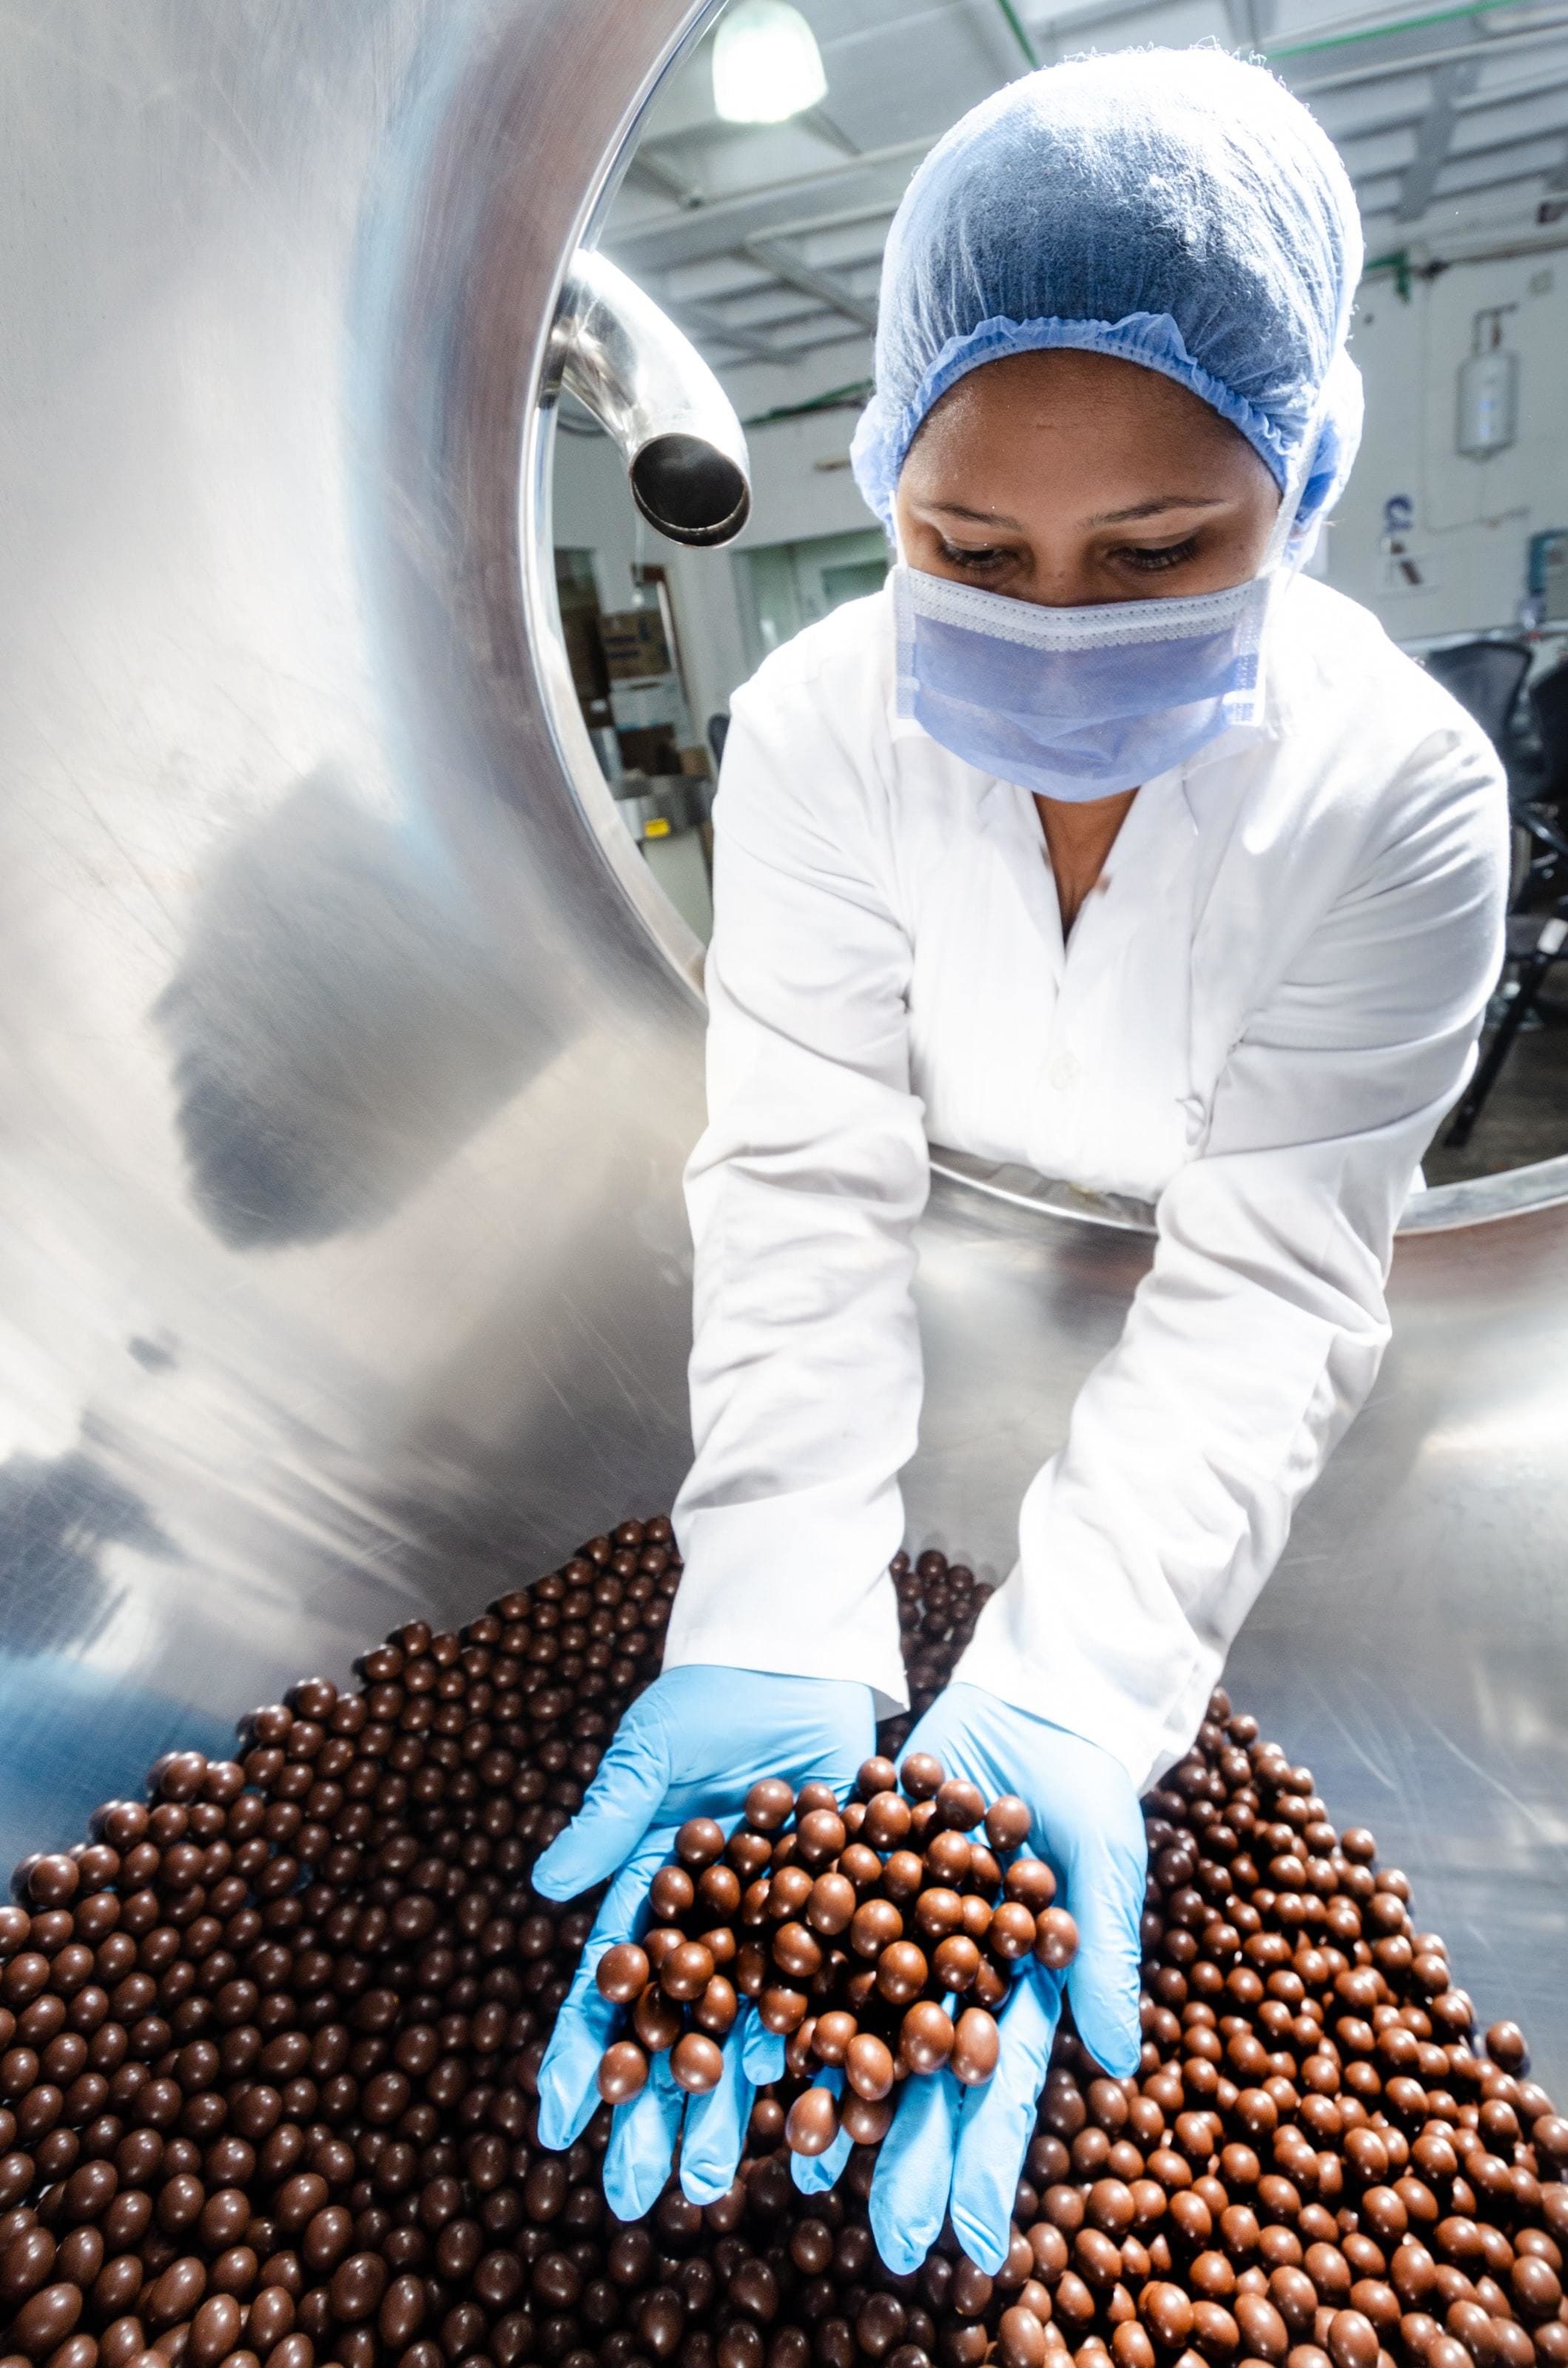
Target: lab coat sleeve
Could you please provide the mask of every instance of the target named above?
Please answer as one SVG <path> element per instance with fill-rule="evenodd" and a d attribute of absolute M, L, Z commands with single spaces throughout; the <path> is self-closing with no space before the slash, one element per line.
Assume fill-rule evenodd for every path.
<path fill-rule="evenodd" d="M 1500 957 L 1506 858 L 1504 795 L 1494 760 L 1471 735 L 1445 731 L 1417 753 L 1367 836 L 1358 862 L 1245 1025 L 1219 1079 L 1204 1149 L 1172 1179 L 1158 1203 L 1156 1253 L 1117 1345 L 1082 1387 L 1062 1448 L 1029 1486 L 1020 1514 L 1018 1565 L 987 1607 L 958 1674 L 1098 1743 L 1122 1761 L 1140 1791 L 1189 1746 L 1234 1634 L 1284 1548 L 1293 1509 L 1370 1391 L 1390 1331 L 1384 1292 L 1393 1233 L 1423 1152 L 1465 1077 Z"/>
<path fill-rule="evenodd" d="M 707 966 L 709 1125 L 687 1167 L 687 1196 L 696 1255 L 691 1397 L 695 1461 L 674 1513 L 686 1569 L 670 1623 L 665 1667 L 696 1661 L 868 1682 L 885 1713 L 907 1702 L 890 1562 L 903 1537 L 898 1473 L 915 1448 L 923 1375 L 913 1303 L 913 1229 L 927 1197 L 929 1171 L 921 1103 L 911 1090 L 907 1010 L 910 944 L 879 885 L 875 769 L 851 758 L 831 720 L 832 700 L 787 686 L 737 697 L 716 810 L 715 931 Z"/>

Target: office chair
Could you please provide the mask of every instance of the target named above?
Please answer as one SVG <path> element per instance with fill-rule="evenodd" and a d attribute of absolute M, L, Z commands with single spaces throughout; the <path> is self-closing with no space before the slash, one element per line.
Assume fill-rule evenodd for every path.
<path fill-rule="evenodd" d="M 1427 653 L 1424 666 L 1475 719 L 1507 762 L 1517 704 L 1533 657 L 1529 644 L 1520 642 L 1479 639 Z"/>
<path fill-rule="evenodd" d="M 1568 802 L 1568 659 L 1531 686 L 1529 700 L 1542 756 L 1542 773 L 1525 793 L 1510 795 L 1514 819 L 1528 835 L 1531 855 L 1506 925 L 1505 972 L 1517 965 L 1516 986 L 1467 1089 L 1457 1105 L 1444 1142 L 1448 1147 L 1462 1147 L 1469 1141 L 1518 1032 L 1533 1010 L 1545 980 L 1568 946 L 1568 834 L 1563 827 Z M 1458 657 L 1484 645 L 1509 650 L 1517 645 L 1471 643 L 1449 655 Z"/>

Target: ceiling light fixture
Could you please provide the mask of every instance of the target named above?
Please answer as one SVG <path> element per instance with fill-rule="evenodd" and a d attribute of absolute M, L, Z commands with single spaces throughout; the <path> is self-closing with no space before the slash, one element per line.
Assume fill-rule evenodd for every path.
<path fill-rule="evenodd" d="M 827 93 L 827 82 L 820 51 L 811 26 L 790 0 L 737 0 L 718 26 L 711 51 L 715 111 L 722 120 L 737 123 L 763 124 L 782 122 L 820 102 Z"/>

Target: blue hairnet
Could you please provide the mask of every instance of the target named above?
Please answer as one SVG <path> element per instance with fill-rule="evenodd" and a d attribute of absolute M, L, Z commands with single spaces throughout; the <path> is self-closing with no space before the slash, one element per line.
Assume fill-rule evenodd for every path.
<path fill-rule="evenodd" d="M 1344 346 L 1364 250 L 1355 195 L 1335 148 L 1305 108 L 1266 69 L 1207 47 L 1092 56 L 1044 69 L 1013 83 L 967 115 L 924 160 L 900 206 L 884 255 L 873 393 L 852 448 L 857 484 L 890 527 L 898 477 L 919 426 L 942 395 L 974 367 L 1012 353 L 1063 347 L 1107 353 L 1147 366 L 1187 387 L 1239 428 L 1284 489 L 1301 475 L 1292 545 L 1298 551 L 1344 485 L 1361 435 L 1362 385 Z"/>

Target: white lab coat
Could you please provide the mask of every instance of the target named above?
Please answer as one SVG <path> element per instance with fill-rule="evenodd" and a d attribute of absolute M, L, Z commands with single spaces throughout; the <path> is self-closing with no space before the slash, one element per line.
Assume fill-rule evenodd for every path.
<path fill-rule="evenodd" d="M 1189 1744 L 1233 1636 L 1283 1549 L 1292 1511 L 1370 1389 L 1390 1331 L 1383 1292 L 1394 1226 L 1433 1130 L 1463 1081 L 1500 957 L 1506 862 L 1506 796 L 1495 753 L 1467 714 L 1352 602 L 1301 579 L 1283 592 L 1266 644 L 1264 721 L 1143 786 L 1064 951 L 1055 884 L 1030 794 L 978 772 L 894 716 L 889 595 L 842 609 L 773 655 L 736 698 L 716 811 L 716 928 L 709 962 L 709 1124 L 687 1173 L 697 1262 L 691 1390 L 696 1460 L 675 1510 L 686 1566 L 665 1663 L 699 1662 L 866 1680 L 888 1710 L 906 1701 L 889 1560 L 903 1533 L 898 1473 L 915 1449 L 922 1384 L 911 1237 L 928 1192 L 927 1139 L 1157 1204 L 1158 1247 L 1116 1347 L 1081 1389 L 1066 1439 L 1025 1495 L 1017 1565 L 986 1607 L 959 1674 L 1113 1751 L 1140 1788 Z"/>

